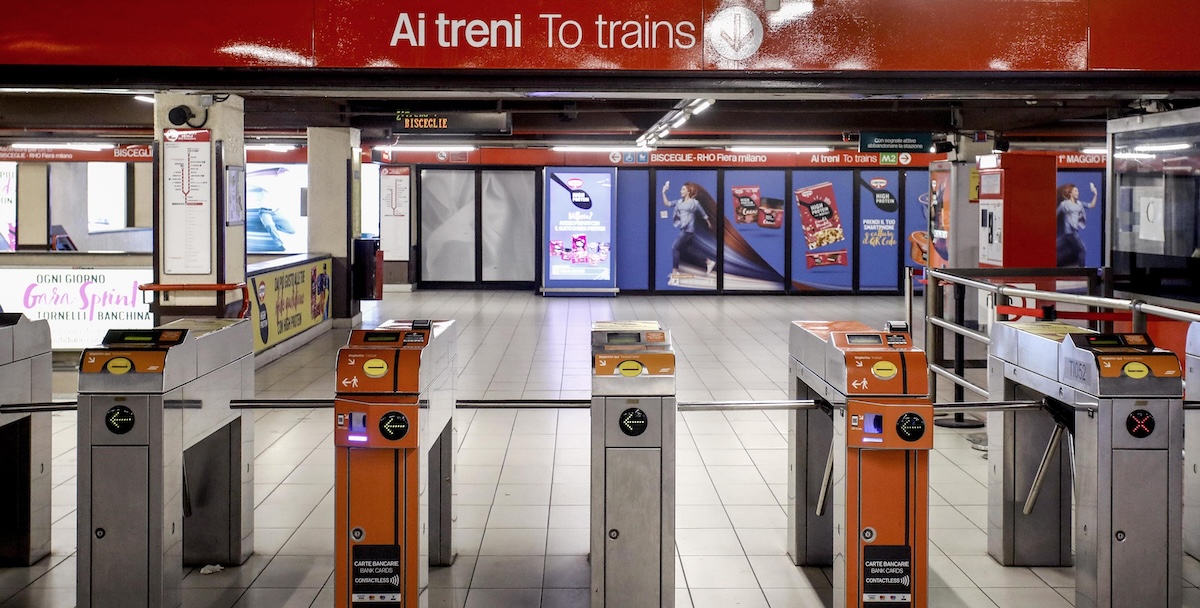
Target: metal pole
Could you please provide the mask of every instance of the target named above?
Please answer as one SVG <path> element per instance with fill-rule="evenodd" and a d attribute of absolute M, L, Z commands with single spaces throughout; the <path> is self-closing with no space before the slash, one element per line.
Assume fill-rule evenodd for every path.
<path fill-rule="evenodd" d="M 1023 513 L 1028 516 L 1033 510 L 1042 486 L 1052 458 L 1054 454 L 1059 448 L 1063 434 L 1065 430 L 1065 426 L 1060 423 L 1055 426 L 1034 478 L 1030 492 L 1023 506 Z"/>
<path fill-rule="evenodd" d="M 905 317 L 909 328 L 913 328 L 914 314 L 914 289 L 913 285 L 914 275 L 914 267 L 905 266 L 904 292 L 905 300 Z"/>
<path fill-rule="evenodd" d="M 964 326 L 966 314 L 966 285 L 958 283 L 954 284 L 954 323 L 959 326 Z M 967 419 L 963 412 L 955 412 L 952 419 L 936 419 L 933 424 L 947 428 L 979 428 L 984 426 L 984 422 L 974 419 Z M 960 333 L 954 332 L 954 375 L 965 380 L 965 337 Z M 960 383 L 954 382 L 954 402 L 964 401 L 965 397 L 964 387 Z M 937 394 L 933 394 L 935 399 Z"/>

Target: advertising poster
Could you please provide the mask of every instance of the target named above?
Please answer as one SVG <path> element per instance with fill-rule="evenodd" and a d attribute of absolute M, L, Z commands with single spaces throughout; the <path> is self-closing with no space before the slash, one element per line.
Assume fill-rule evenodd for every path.
<path fill-rule="evenodd" d="M 794 287 L 801 291 L 847 291 L 853 289 L 854 240 L 854 171 L 850 169 L 821 171 L 795 171 L 792 179 L 793 191 L 790 202 L 797 212 L 792 222 L 793 229 L 792 248 L 792 272 Z"/>
<path fill-rule="evenodd" d="M 256 322 L 255 341 L 255 353 L 260 352 L 321 323 L 330 317 L 331 261 L 327 258 L 311 262 L 255 275 L 248 278 L 251 290 L 250 317 Z"/>
<path fill-rule="evenodd" d="M 929 225 L 929 175 L 928 171 L 911 170 L 906 172 L 904 199 L 905 230 L 907 234 L 900 244 L 906 267 L 922 268 L 928 264 L 930 244 Z M 919 290 L 920 283 L 914 283 Z"/>
<path fill-rule="evenodd" d="M 410 240 L 411 172 L 410 167 L 384 167 L 380 169 L 379 183 L 380 231 L 381 245 L 386 261 L 409 261 Z"/>
<path fill-rule="evenodd" d="M 302 201 L 306 195 L 308 179 L 307 164 L 249 163 L 247 167 L 246 185 L 246 240 L 248 253 L 303 253 L 307 251 L 307 217 L 302 217 Z"/>
<path fill-rule="evenodd" d="M 1057 172 L 1056 205 L 1056 254 L 1058 267 L 1099 267 L 1103 261 L 1104 170 L 1061 170 Z"/>
<path fill-rule="evenodd" d="M 1 268 L 0 281 L 6 287 L 0 290 L 0 308 L 5 312 L 24 313 L 29 319 L 47 319 L 51 330 L 52 348 L 59 350 L 79 350 L 99 344 L 109 329 L 144 329 L 154 327 L 149 302 L 144 303 L 138 286 L 152 281 L 152 270 L 148 268 L 104 268 L 82 269 L 30 268 Z"/>
<path fill-rule="evenodd" d="M 785 191 L 785 173 L 781 171 L 749 171 L 729 170 L 724 173 L 725 197 L 723 272 L 723 289 L 729 291 L 784 291 L 785 235 L 785 215 L 788 197 Z"/>
<path fill-rule="evenodd" d="M 928 250 L 928 266 L 935 269 L 948 267 L 951 262 L 948 250 L 950 219 L 952 204 L 950 197 L 953 191 L 951 184 L 952 173 L 949 163 L 941 163 L 937 166 L 931 166 L 929 173 L 929 183 L 928 194 L 930 209 L 932 230 L 930 236 L 930 246 Z"/>
<path fill-rule="evenodd" d="M 612 294 L 616 288 L 613 260 L 615 255 L 613 230 L 614 210 L 613 198 L 617 176 L 615 168 L 591 168 L 547 167 L 544 194 L 543 292 L 549 294 L 562 289 L 576 294 L 591 290 Z"/>
<path fill-rule="evenodd" d="M 901 235 L 900 230 L 900 208 L 899 171 L 874 171 L 862 170 L 859 174 L 859 286 L 859 290 L 896 290 L 899 286 L 899 263 Z"/>
<path fill-rule="evenodd" d="M 187 274 L 206 275 L 212 271 L 212 181 L 211 132 L 207 130 L 186 130 L 166 129 L 163 140 L 163 273 L 169 275 Z"/>
<path fill-rule="evenodd" d="M 17 184 L 17 163 L 9 162 L 0 162 L 0 251 L 11 251 L 16 249 L 16 206 Z"/>
<path fill-rule="evenodd" d="M 715 290 L 717 286 L 716 266 L 718 262 L 717 233 L 720 217 L 717 199 L 717 172 L 713 170 L 658 170 L 655 177 L 654 202 L 658 212 L 655 218 L 655 260 L 654 289 L 662 291 L 698 290 Z"/>

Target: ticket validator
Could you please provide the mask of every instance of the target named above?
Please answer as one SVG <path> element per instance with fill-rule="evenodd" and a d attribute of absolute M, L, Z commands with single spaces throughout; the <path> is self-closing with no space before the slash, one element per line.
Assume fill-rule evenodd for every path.
<path fill-rule="evenodd" d="M 992 399 L 1045 399 L 1045 412 L 989 412 L 989 553 L 1004 565 L 1068 565 L 1070 558 L 1072 453 L 1074 457 L 1076 608 L 1110 608 L 1130 606 L 1179 608 L 1182 601 L 1182 373 L 1177 355 L 1157 348 L 1146 334 L 1101 334 L 1057 322 L 1020 323 L 998 322 L 992 332 L 989 354 L 989 387 L 1004 387 Z M 1066 432 L 1073 435 L 1073 443 L 1061 440 Z"/>
<path fill-rule="evenodd" d="M 789 425 L 789 551 L 794 561 L 823 559 L 827 534 L 834 572 L 834 607 L 892 608 L 928 606 L 928 509 L 929 453 L 933 446 L 933 409 L 928 394 L 927 364 L 923 351 L 914 347 L 907 331 L 878 331 L 854 322 L 799 322 L 793 322 L 790 332 L 794 396 L 822 401 L 829 414 L 816 410 L 811 417 L 797 411 Z M 828 497 L 819 494 L 827 467 L 831 481 Z M 809 518 L 830 502 L 827 516 Z M 806 446 L 809 435 L 816 445 Z"/>
<path fill-rule="evenodd" d="M 0 567 L 31 565 L 50 553 L 51 529 L 51 421 L 49 413 L 0 413 L 0 487 L 5 489 L 0 495 Z M 0 313 L 0 405 L 13 405 L 50 402 L 52 396 L 52 362 L 50 331 L 46 320 L 32 321 L 18 313 Z"/>
<path fill-rule="evenodd" d="M 615 321 L 594 323 L 592 328 L 591 487 L 591 607 L 596 608 L 673 608 L 675 601 L 675 494 L 676 402 L 675 357 L 668 332 L 654 321 Z"/>
<path fill-rule="evenodd" d="M 184 565 L 241 565 L 253 551 L 253 418 L 229 407 L 230 401 L 252 397 L 254 379 L 251 322 L 239 319 L 180 319 L 153 330 L 109 330 L 100 346 L 82 351 L 80 367 L 78 410 L 78 523 L 77 604 L 80 608 L 122 606 L 175 608 L 181 604 L 181 581 Z"/>
<path fill-rule="evenodd" d="M 335 523 L 335 607 L 342 608 L 418 607 L 427 589 L 429 566 L 449 566 L 453 561 L 451 538 L 451 489 L 453 465 L 456 358 L 456 328 L 453 321 L 389 321 L 373 330 L 353 330 L 346 346 L 339 350 L 337 361 L 334 440 L 336 448 Z"/>

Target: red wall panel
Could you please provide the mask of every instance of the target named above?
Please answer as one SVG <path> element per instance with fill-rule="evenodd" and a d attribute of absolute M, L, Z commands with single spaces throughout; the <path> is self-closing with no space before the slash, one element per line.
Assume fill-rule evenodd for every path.
<path fill-rule="evenodd" d="M 1200 3 L 1193 0 L 1157 0 L 1151 3 L 1140 0 L 1092 0 L 1089 22 L 1091 33 L 1089 55 L 1089 68 L 1094 70 L 1117 69 L 1180 71 L 1200 71 L 1200 38 L 1197 34 L 1197 28 L 1200 23 Z"/>

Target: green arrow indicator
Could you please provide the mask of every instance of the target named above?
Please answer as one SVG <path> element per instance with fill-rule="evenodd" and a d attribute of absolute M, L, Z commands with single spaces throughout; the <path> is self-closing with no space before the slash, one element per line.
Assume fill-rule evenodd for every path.
<path fill-rule="evenodd" d="M 134 413 L 128 407 L 122 406 L 114 406 L 107 411 L 105 418 L 105 425 L 109 431 L 115 434 L 124 434 L 130 431 L 134 427 L 135 421 Z"/>
<path fill-rule="evenodd" d="M 629 408 L 622 412 L 619 418 L 619 425 L 622 432 L 629 436 L 638 436 L 645 432 L 648 422 L 648 418 L 644 411 L 637 408 Z"/>
<path fill-rule="evenodd" d="M 379 426 L 381 435 L 386 439 L 393 441 L 401 439 L 406 435 L 409 428 L 409 420 L 403 413 L 392 411 L 384 414 L 380 419 Z"/>

